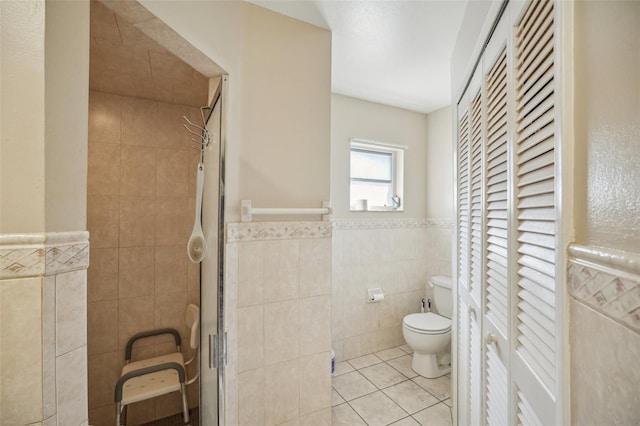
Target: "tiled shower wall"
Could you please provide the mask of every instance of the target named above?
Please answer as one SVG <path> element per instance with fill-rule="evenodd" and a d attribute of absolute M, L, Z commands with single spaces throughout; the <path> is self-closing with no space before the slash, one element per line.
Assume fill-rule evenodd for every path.
<path fill-rule="evenodd" d="M 637 253 L 623 252 L 596 247 L 572 245 L 569 249 L 570 258 L 568 267 L 570 322 L 571 406 L 572 424 L 638 424 L 640 420 L 640 367 L 640 266 L 640 258 Z"/>
<path fill-rule="evenodd" d="M 185 312 L 188 303 L 199 304 L 199 266 L 188 261 L 186 245 L 193 223 L 195 200 L 195 181 L 198 152 L 190 148 L 190 136 L 182 127 L 182 116 L 186 115 L 194 122 L 201 122 L 199 108 L 91 91 L 89 111 L 88 206 L 88 228 L 91 234 L 91 255 L 88 273 L 88 366 L 90 423 L 94 425 L 112 425 L 115 421 L 113 391 L 124 361 L 124 348 L 128 338 L 137 332 L 162 327 L 175 327 L 186 339 Z M 181 411 L 178 394 L 131 406 L 128 420 L 132 423 L 140 423 Z M 134 348 L 134 356 L 152 356 L 167 348 L 168 340 L 150 340 Z M 197 404 L 197 383 L 189 386 L 191 406 Z"/>
<path fill-rule="evenodd" d="M 229 364 L 227 368 L 227 403 L 226 424 L 255 425 L 297 424 L 324 425 L 331 423 L 331 378 L 330 374 L 331 320 L 331 224 L 327 222 L 282 222 L 266 223 L 229 224 L 227 234 L 227 295 L 227 327 L 229 331 Z"/>
<path fill-rule="evenodd" d="M 402 319 L 407 314 L 420 311 L 421 298 L 432 297 L 432 291 L 427 285 L 429 277 L 436 275 L 451 275 L 451 220 L 428 219 L 391 219 L 387 220 L 333 220 L 333 242 L 332 246 L 333 266 L 333 281 L 332 344 L 338 360 L 350 359 L 404 344 L 402 333 Z M 368 288 L 381 288 L 385 296 L 383 301 L 367 304 L 366 297 Z"/>

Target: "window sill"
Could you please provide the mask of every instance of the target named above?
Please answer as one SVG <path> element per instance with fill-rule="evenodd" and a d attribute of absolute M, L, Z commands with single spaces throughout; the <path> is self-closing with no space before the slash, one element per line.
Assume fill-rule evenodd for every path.
<path fill-rule="evenodd" d="M 368 208 L 366 209 L 355 209 L 351 208 L 350 211 L 353 212 L 403 212 L 403 208 L 396 208 L 384 206 L 368 206 Z"/>

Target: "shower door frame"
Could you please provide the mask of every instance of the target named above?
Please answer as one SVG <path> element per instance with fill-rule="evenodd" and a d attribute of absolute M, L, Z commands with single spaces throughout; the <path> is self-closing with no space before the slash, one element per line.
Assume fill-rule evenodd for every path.
<path fill-rule="evenodd" d="M 217 401 L 206 401 L 216 405 L 216 425 L 223 425 L 225 421 L 225 398 L 224 383 L 227 354 L 227 344 L 224 319 L 225 311 L 224 303 L 225 227 L 225 154 L 227 130 L 227 104 L 228 74 L 223 74 L 209 105 L 209 113 L 206 118 L 205 127 L 207 127 L 218 102 L 220 102 L 220 117 L 219 138 L 213 137 L 214 146 L 218 140 L 218 180 L 217 261 L 216 288 L 214 293 L 216 297 L 215 304 L 216 327 L 215 334 L 211 334 L 208 330 L 201 329 L 201 342 L 206 342 L 206 345 L 200 345 L 200 366 L 202 378 L 205 369 L 212 370 L 217 370 Z M 200 424 L 204 426 L 212 426 L 210 422 L 215 419 L 206 419 L 201 408 L 205 402 L 203 398 L 203 381 L 200 380 Z M 200 276 L 201 312 L 209 301 L 202 298 L 203 292 L 203 269 L 201 263 L 200 270 Z"/>

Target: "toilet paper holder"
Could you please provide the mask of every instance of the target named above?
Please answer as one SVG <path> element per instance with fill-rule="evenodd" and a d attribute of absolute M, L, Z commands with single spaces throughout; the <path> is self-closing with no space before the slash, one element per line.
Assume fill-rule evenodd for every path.
<path fill-rule="evenodd" d="M 377 302 L 384 300 L 384 294 L 381 288 L 372 288 L 367 290 L 367 301 L 368 303 Z"/>

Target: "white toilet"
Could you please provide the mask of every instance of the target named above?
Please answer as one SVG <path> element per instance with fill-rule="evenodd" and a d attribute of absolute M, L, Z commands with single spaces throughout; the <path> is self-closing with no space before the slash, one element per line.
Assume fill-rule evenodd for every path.
<path fill-rule="evenodd" d="M 442 276 L 435 276 L 430 279 L 429 284 L 433 289 L 433 297 L 438 314 L 431 312 L 409 314 L 403 318 L 403 336 L 408 346 L 413 350 L 412 369 L 417 373 L 427 378 L 436 378 L 451 372 L 450 361 L 451 322 L 453 305 L 452 294 L 452 283 L 450 277 Z"/>

